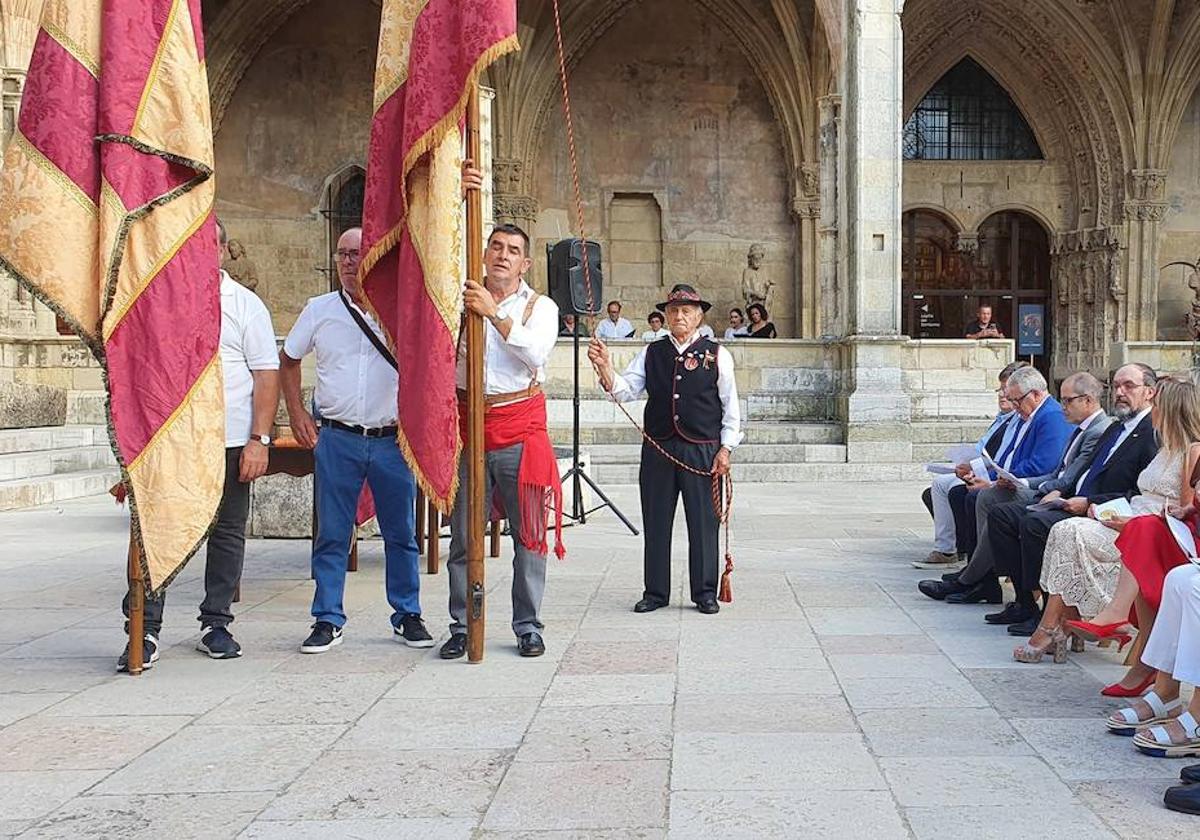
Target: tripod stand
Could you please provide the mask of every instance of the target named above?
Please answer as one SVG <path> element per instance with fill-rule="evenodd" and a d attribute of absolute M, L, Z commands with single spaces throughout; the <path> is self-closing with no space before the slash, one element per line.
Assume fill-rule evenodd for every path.
<path fill-rule="evenodd" d="M 572 466 L 563 478 L 564 484 L 567 479 L 571 479 L 572 495 L 571 513 L 564 511 L 564 515 L 573 521 L 586 525 L 587 516 L 606 507 L 610 508 L 634 536 L 638 535 L 639 531 L 613 502 L 609 499 L 592 478 L 582 470 L 580 459 L 580 386 L 579 369 L 580 335 L 581 325 L 577 315 L 574 323 L 573 336 L 573 356 L 574 366 Z M 584 509 L 581 481 L 586 483 L 597 496 L 601 499 L 602 503 L 590 509 Z"/>

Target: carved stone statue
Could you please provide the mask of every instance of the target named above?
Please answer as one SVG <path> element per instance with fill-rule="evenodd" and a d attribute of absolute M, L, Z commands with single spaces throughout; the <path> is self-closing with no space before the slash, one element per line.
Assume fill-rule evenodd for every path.
<path fill-rule="evenodd" d="M 229 257 L 224 260 L 222 267 L 233 279 L 252 291 L 256 289 L 259 280 L 255 263 L 247 256 L 245 246 L 238 239 L 230 239 L 228 243 Z"/>
<path fill-rule="evenodd" d="M 1198 266 L 1193 268 L 1187 284 L 1192 290 L 1194 296 L 1190 311 L 1185 317 L 1185 323 L 1194 341 L 1200 341 L 1200 262 Z"/>
<path fill-rule="evenodd" d="M 761 269 L 765 256 L 765 247 L 759 243 L 755 243 L 750 246 L 747 256 L 747 266 L 742 275 L 742 289 L 747 305 L 758 303 L 765 307 L 770 314 L 771 308 L 771 301 L 774 283 Z"/>

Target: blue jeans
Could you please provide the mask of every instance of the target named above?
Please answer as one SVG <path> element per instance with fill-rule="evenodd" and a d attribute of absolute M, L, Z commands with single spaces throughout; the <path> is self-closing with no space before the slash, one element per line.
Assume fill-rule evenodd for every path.
<path fill-rule="evenodd" d="M 385 575 L 387 598 L 393 610 L 392 623 L 396 627 L 406 614 L 420 615 L 419 590 L 419 558 L 414 529 L 415 509 L 415 482 L 394 438 L 370 438 L 330 427 L 320 429 L 315 454 L 315 491 L 319 529 L 313 540 L 312 571 L 316 586 L 311 611 L 315 621 L 327 621 L 340 628 L 346 621 L 343 603 L 348 558 L 358 500 L 364 480 L 369 484 L 375 501 L 378 522 L 385 546 Z"/>

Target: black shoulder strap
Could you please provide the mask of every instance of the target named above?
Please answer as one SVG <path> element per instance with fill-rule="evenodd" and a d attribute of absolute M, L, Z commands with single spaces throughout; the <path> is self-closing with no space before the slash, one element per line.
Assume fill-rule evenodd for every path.
<path fill-rule="evenodd" d="M 343 292 L 339 291 L 338 296 L 359 328 L 389 365 L 398 371 L 398 364 L 393 354 L 366 322 L 356 308 L 352 306 Z"/>

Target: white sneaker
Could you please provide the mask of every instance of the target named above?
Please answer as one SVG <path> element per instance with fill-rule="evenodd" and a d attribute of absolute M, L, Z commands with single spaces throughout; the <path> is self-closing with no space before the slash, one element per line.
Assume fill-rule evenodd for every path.
<path fill-rule="evenodd" d="M 934 550 L 923 560 L 910 562 L 913 568 L 931 570 L 949 570 L 957 568 L 965 564 L 957 553 L 945 553 Z"/>

